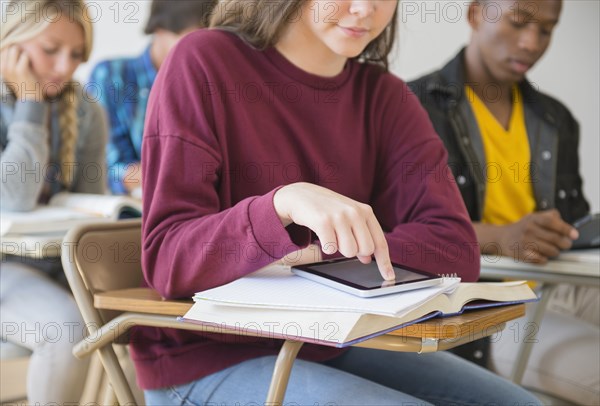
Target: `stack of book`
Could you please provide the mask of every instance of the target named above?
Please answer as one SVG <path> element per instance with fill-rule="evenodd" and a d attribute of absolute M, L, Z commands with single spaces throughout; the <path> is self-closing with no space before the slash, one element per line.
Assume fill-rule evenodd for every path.
<path fill-rule="evenodd" d="M 270 338 L 295 339 L 338 347 L 345 347 L 430 318 L 456 315 L 468 310 L 534 301 L 538 299 L 525 281 L 494 283 L 461 283 L 459 278 L 447 278 L 437 286 L 372 298 L 361 298 L 292 274 L 288 266 L 273 265 L 225 285 L 198 293 L 194 297 L 194 305 L 181 319 L 185 322 L 199 323 L 212 326 L 212 331 L 218 333 L 220 329 L 236 330 Z"/>
<path fill-rule="evenodd" d="M 85 194 L 62 192 L 53 196 L 47 205 L 37 207 L 30 211 L 0 211 L 0 226 L 1 250 L 3 254 L 40 257 L 48 257 L 60 255 L 60 247 L 63 237 L 70 228 L 87 222 L 112 221 L 122 218 L 132 218 L 141 216 L 142 208 L 141 200 L 125 196 Z"/>

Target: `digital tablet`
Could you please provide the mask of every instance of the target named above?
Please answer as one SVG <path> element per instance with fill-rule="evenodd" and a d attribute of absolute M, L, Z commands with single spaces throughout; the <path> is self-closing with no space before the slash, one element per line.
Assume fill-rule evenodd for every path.
<path fill-rule="evenodd" d="M 372 260 L 371 264 L 363 264 L 356 258 L 343 258 L 292 267 L 291 271 L 297 275 L 361 297 L 373 297 L 438 285 L 443 281 L 442 277 L 393 263 L 396 278 L 392 281 L 385 281 L 378 270 L 376 262 Z"/>
<path fill-rule="evenodd" d="M 571 249 L 584 249 L 600 247 L 600 212 L 595 214 L 590 214 L 574 222 L 573 225 L 579 232 L 579 238 L 573 242 Z"/>

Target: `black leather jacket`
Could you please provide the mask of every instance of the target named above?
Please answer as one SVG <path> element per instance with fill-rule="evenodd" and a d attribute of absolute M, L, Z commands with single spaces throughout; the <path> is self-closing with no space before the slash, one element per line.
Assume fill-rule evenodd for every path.
<path fill-rule="evenodd" d="M 536 204 L 536 210 L 558 209 L 563 219 L 569 223 L 589 213 L 589 206 L 582 193 L 582 182 L 579 172 L 578 146 L 579 142 L 579 125 L 566 107 L 556 100 L 537 91 L 532 83 L 525 80 L 519 85 L 523 96 L 526 126 L 531 150 L 531 176 Z M 449 163 L 464 200 L 472 221 L 481 221 L 486 184 L 485 173 L 486 163 L 481 136 L 476 121 L 464 92 L 465 81 L 464 48 L 456 57 L 440 70 L 409 83 L 410 88 L 415 92 L 428 112 L 435 129 L 443 141 L 449 153 Z"/>

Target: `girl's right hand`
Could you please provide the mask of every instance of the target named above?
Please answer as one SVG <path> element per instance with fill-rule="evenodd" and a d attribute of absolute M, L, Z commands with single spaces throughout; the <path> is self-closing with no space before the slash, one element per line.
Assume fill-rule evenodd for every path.
<path fill-rule="evenodd" d="M 43 101 L 43 96 L 40 82 L 32 70 L 29 55 L 17 45 L 12 45 L 0 52 L 0 74 L 5 82 L 13 92 L 18 100 L 23 101 L 27 100 L 36 101 Z"/>
<path fill-rule="evenodd" d="M 284 227 L 293 223 L 307 227 L 316 233 L 320 241 L 323 252 L 327 254 L 333 254 L 338 251 L 347 258 L 357 256 L 362 263 L 369 263 L 373 254 L 380 272 L 385 280 L 391 280 L 395 277 L 392 267 L 387 242 L 383 231 L 370 206 L 351 199 L 323 187 L 308 183 L 295 183 L 283 187 L 275 193 L 273 202 L 276 211 Z"/>

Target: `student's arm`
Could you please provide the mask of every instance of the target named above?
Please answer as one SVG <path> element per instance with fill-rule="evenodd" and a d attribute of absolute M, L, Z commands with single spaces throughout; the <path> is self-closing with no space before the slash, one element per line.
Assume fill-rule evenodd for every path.
<path fill-rule="evenodd" d="M 552 114 L 558 126 L 558 136 L 556 180 L 555 191 L 556 195 L 555 204 L 555 209 L 537 212 L 525 216 L 517 222 L 506 225 L 493 225 L 478 223 L 474 224 L 481 250 L 484 254 L 508 256 L 521 261 L 544 264 L 550 258 L 555 257 L 563 250 L 571 248 L 572 241 L 578 237 L 577 231 L 569 224 L 589 213 L 589 206 L 582 191 L 582 181 L 579 170 L 579 127 L 577 122 L 568 110 L 560 102 L 542 95 L 544 99 L 543 104 Z"/>
<path fill-rule="evenodd" d="M 6 136 L 6 148 L 1 148 L 0 164 L 2 168 L 2 179 L 0 187 L 0 196 L 3 210 L 26 211 L 33 209 L 37 203 L 44 184 L 43 174 L 49 159 L 49 135 L 48 126 L 49 108 L 42 95 L 38 80 L 33 73 L 27 53 L 23 52 L 20 47 L 13 45 L 3 50 L 0 56 L 0 75 L 4 80 L 3 86 L 8 86 L 16 96 L 12 121 L 4 124 L 8 128 Z"/>
<path fill-rule="evenodd" d="M 476 237 L 460 194 L 447 165 L 447 154 L 428 117 L 416 97 L 396 79 L 391 83 L 380 83 L 380 87 L 374 90 L 382 103 L 373 110 L 374 123 L 380 123 L 379 131 L 383 134 L 380 146 L 380 167 L 373 197 L 373 209 L 385 231 L 392 261 L 435 273 L 456 273 L 466 281 L 478 280 L 480 263 Z"/>
<path fill-rule="evenodd" d="M 105 113 L 99 105 L 82 100 L 84 113 L 80 119 L 77 158 L 79 166 L 79 170 L 76 182 L 73 186 L 73 191 L 80 193 L 105 194 L 106 190 L 106 165 L 105 161 L 106 153 L 106 145 L 108 134 L 107 121 Z"/>
<path fill-rule="evenodd" d="M 136 189 L 141 187 L 142 183 L 141 166 L 141 162 L 132 162 L 125 165 L 124 175 L 122 181 L 123 188 L 129 193 L 132 193 Z"/>
<path fill-rule="evenodd" d="M 205 145 L 189 142 L 177 136 L 153 134 L 151 129 L 144 135 L 143 159 L 146 163 L 143 167 L 144 184 L 143 189 L 144 218 L 143 227 L 143 263 L 146 280 L 165 297 L 188 297 L 197 291 L 221 285 L 236 279 L 304 247 L 310 243 L 310 232 L 293 225 L 285 229 L 279 219 L 273 205 L 274 190 L 265 195 L 247 198 L 228 208 L 222 208 L 222 198 L 215 189 L 219 178 L 212 171 L 206 172 L 206 168 L 216 168 L 219 164 L 219 158 L 215 151 Z"/>
<path fill-rule="evenodd" d="M 121 72 L 112 72 L 108 61 L 100 63 L 94 68 L 90 77 L 90 81 L 97 89 L 100 103 L 106 112 L 109 122 L 109 139 L 106 148 L 106 158 L 108 173 L 108 184 L 112 192 L 120 194 L 129 193 L 134 187 L 128 187 L 123 181 L 132 177 L 132 173 L 140 173 L 139 162 L 132 140 L 129 127 L 130 123 L 121 116 L 124 112 L 124 106 L 126 95 L 126 84 L 122 81 Z M 141 182 L 136 185 L 141 187 Z"/>
<path fill-rule="evenodd" d="M 49 162 L 49 132 L 47 128 L 49 109 L 45 102 L 37 101 L 16 101 L 12 122 L 8 124 L 7 147 L 1 151 L 0 162 L 3 177 L 0 187 L 0 196 L 3 210 L 22 211 L 28 211 L 33 209 L 37 203 L 44 184 L 44 166 Z"/>
<path fill-rule="evenodd" d="M 190 297 L 197 291 L 225 284 L 277 260 L 308 245 L 311 241 L 311 234 L 308 229 L 294 225 L 284 228 L 274 208 L 273 197 L 277 189 L 265 194 L 246 198 L 232 205 L 229 196 L 220 194 L 218 169 L 223 161 L 213 128 L 214 110 L 210 99 L 198 90 L 198 84 L 208 83 L 196 61 L 187 60 L 194 55 L 187 55 L 180 44 L 162 66 L 149 101 L 142 151 L 144 221 L 143 228 L 142 262 L 146 281 L 164 297 Z"/>
<path fill-rule="evenodd" d="M 507 225 L 492 225 L 475 222 L 474 226 L 482 254 L 509 256 L 521 261 L 544 264 L 550 258 L 558 256 L 561 250 L 569 249 L 574 239 L 578 238 L 578 232 L 571 226 L 562 220 L 558 211 L 554 209 L 546 211 L 533 213 L 524 217 L 518 222 Z"/>

